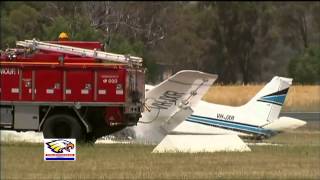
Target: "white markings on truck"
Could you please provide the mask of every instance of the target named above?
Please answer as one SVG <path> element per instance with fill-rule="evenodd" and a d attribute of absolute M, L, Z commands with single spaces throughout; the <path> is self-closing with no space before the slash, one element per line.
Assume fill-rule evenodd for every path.
<path fill-rule="evenodd" d="M 102 80 L 104 84 L 117 84 L 118 83 L 118 79 L 112 78 L 106 78 L 108 79 L 104 79 Z"/>
<path fill-rule="evenodd" d="M 11 93 L 19 93 L 19 88 L 11 88 Z"/>
<path fill-rule="evenodd" d="M 15 68 L 0 68 L 0 75 L 19 75 L 19 70 Z"/>

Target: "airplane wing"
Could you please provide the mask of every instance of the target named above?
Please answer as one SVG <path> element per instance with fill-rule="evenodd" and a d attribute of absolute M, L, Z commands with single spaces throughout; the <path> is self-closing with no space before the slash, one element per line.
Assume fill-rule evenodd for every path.
<path fill-rule="evenodd" d="M 146 98 L 145 105 L 147 110 L 143 114 L 137 126 L 133 128 L 135 130 L 137 139 L 144 139 L 151 143 L 158 143 L 173 129 L 182 122 L 187 117 L 192 114 L 192 107 L 196 106 L 206 92 L 217 78 L 217 75 L 205 73 L 199 71 L 189 70 L 185 70 L 177 73 L 153 88 L 146 92 Z"/>
<path fill-rule="evenodd" d="M 221 151 L 225 152 L 234 151 L 240 152 L 251 151 L 251 149 L 236 135 L 192 135 L 168 135 L 154 148 L 152 152 L 155 153 L 179 152 L 195 153 L 204 152 L 216 152 Z"/>

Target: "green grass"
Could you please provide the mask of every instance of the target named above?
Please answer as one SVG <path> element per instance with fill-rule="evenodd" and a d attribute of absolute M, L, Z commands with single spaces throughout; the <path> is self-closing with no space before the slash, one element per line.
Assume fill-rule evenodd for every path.
<path fill-rule="evenodd" d="M 313 122 L 313 124 L 291 132 L 278 135 L 273 138 L 266 140 L 266 142 L 278 143 L 285 144 L 282 146 L 251 146 L 252 152 L 241 152 L 195 153 L 197 154 L 181 153 L 152 154 L 153 146 L 149 145 L 127 144 L 97 144 L 93 146 L 83 145 L 77 147 L 77 160 L 74 162 L 47 162 L 43 161 L 43 144 L 11 143 L 2 144 L 1 151 L 1 179 L 280 179 L 320 179 L 320 131 L 318 127 L 320 122 Z"/>
<path fill-rule="evenodd" d="M 278 147 L 274 146 L 256 147 L 252 147 L 253 152 L 239 153 L 210 153 L 188 154 L 150 154 L 153 147 L 149 146 L 127 145 L 99 145 L 93 148 L 89 147 L 80 147 L 77 162 L 44 162 L 42 159 L 42 146 L 38 145 L 9 145 L 5 147 L 6 151 L 3 160 L 1 175 L 3 179 L 33 179 L 37 178 L 62 179 L 60 178 L 69 179 L 81 178 L 89 179 L 150 179 L 208 179 L 221 177 L 222 178 L 251 178 L 255 179 L 264 178 L 278 178 L 319 179 L 320 175 L 319 146 L 290 146 Z"/>

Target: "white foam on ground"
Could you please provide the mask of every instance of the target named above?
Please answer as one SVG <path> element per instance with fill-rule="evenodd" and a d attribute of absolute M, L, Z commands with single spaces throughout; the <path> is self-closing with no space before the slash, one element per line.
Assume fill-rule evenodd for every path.
<path fill-rule="evenodd" d="M 43 143 L 43 133 L 41 132 L 28 131 L 24 132 L 20 132 L 5 130 L 1 130 L 0 132 L 1 142 L 17 142 L 38 143 Z M 95 144 L 131 144 L 135 143 L 142 144 L 153 144 L 146 141 L 144 141 L 140 139 L 124 140 L 117 140 L 115 137 L 111 136 L 107 136 L 102 138 L 101 138 L 96 141 Z M 259 142 L 261 143 L 246 143 L 247 145 L 252 146 L 283 146 L 283 144 L 279 144 L 269 143 Z"/>
<path fill-rule="evenodd" d="M 283 146 L 283 144 L 268 143 L 261 142 L 259 143 L 245 143 L 249 146 Z"/>
<path fill-rule="evenodd" d="M 43 133 L 36 132 L 32 131 L 20 132 L 4 130 L 1 130 L 0 132 L 1 142 L 22 142 L 39 143 L 43 143 Z"/>
<path fill-rule="evenodd" d="M 37 143 L 43 143 L 43 138 L 44 140 L 43 133 L 41 132 L 36 132 L 32 131 L 20 132 L 5 130 L 1 130 L 0 132 L 1 142 L 18 142 Z M 132 143 L 131 141 L 121 140 L 115 140 L 112 136 L 110 137 L 106 136 L 106 137 L 98 139 L 95 143 L 98 144 L 118 144 L 116 143 L 127 144 Z"/>
<path fill-rule="evenodd" d="M 130 144 L 134 142 L 130 140 L 123 140 L 119 139 L 119 140 L 117 139 L 111 135 L 110 136 L 106 136 L 98 139 L 95 143 L 96 144 Z"/>

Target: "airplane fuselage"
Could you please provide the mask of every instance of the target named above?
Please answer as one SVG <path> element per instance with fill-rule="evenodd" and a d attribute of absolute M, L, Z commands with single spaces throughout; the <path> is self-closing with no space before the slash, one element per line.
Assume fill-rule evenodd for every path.
<path fill-rule="evenodd" d="M 198 105 L 194 109 L 192 115 L 188 116 L 184 122 L 174 129 L 175 134 L 176 133 L 203 134 L 234 134 L 246 138 L 255 138 L 259 139 L 264 138 L 268 138 L 281 132 L 299 127 L 305 124 L 305 122 L 297 119 L 282 117 L 266 121 L 263 117 L 259 119 L 259 115 L 256 114 L 256 112 L 251 112 L 247 111 L 243 106 L 236 107 L 221 105 L 210 103 L 204 101 L 200 101 Z"/>

